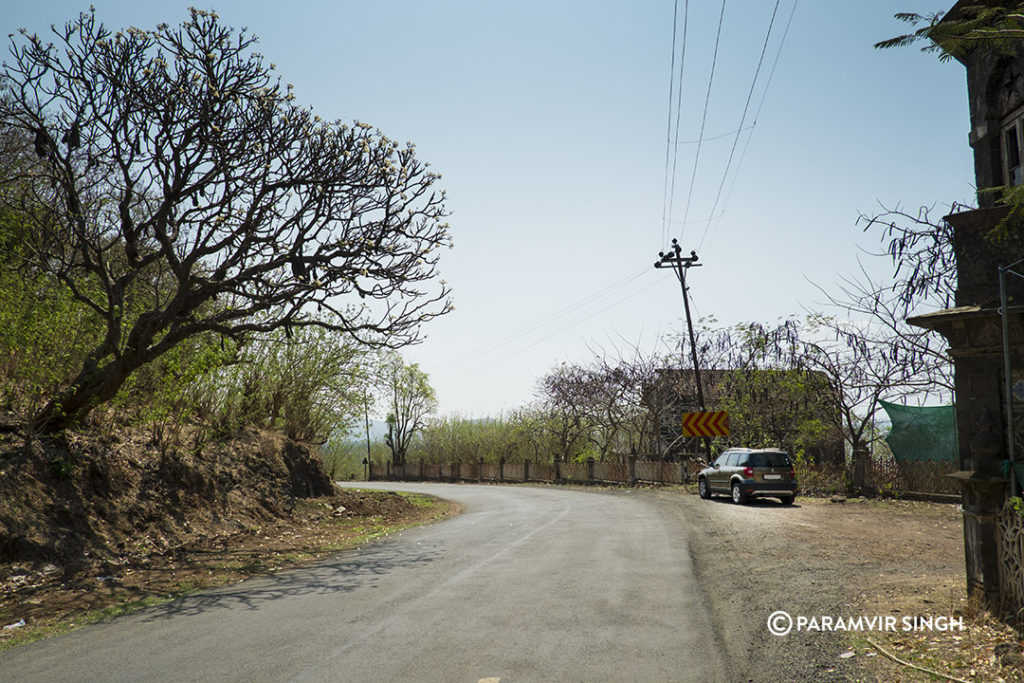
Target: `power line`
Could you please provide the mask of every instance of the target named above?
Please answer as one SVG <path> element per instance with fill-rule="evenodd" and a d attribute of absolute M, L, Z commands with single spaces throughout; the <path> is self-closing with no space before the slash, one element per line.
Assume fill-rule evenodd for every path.
<path fill-rule="evenodd" d="M 675 0 L 673 16 L 673 32 L 668 114 L 668 129 L 666 135 L 666 150 L 665 181 L 663 195 L 662 241 L 666 241 L 673 210 L 676 172 L 678 157 L 678 149 L 677 145 L 681 115 L 682 91 L 687 41 L 688 17 L 689 0 L 685 0 L 684 7 L 683 34 L 681 43 L 678 79 L 678 88 L 674 88 L 676 45 L 678 25 L 678 0 Z M 673 95 L 676 91 L 675 116 L 675 133 L 673 136 Z M 670 164 L 671 156 L 671 174 L 669 168 Z"/>
<path fill-rule="evenodd" d="M 684 75 L 685 55 L 687 43 L 688 21 L 689 14 L 688 10 L 689 4 L 688 0 L 684 4 L 683 42 L 678 81 L 679 85 L 677 92 L 675 128 L 673 139 L 678 142 L 682 105 L 682 87 Z M 673 144 L 673 158 L 671 184 L 669 199 L 669 221 L 670 223 L 674 210 L 675 186 L 678 159 L 678 146 Z M 668 237 L 668 228 L 666 224 L 662 242 Z"/>
<path fill-rule="evenodd" d="M 439 364 L 436 369 L 442 373 L 448 368 L 461 365 L 465 365 L 467 361 L 477 359 L 501 348 L 515 343 L 553 324 L 563 323 L 566 317 L 576 314 L 582 309 L 586 310 L 596 302 L 603 301 L 608 294 L 625 286 L 649 272 L 645 267 L 625 277 L 598 290 L 508 334 L 504 335 L 499 339 L 479 347 L 469 353 Z"/>
<path fill-rule="evenodd" d="M 684 212 L 684 223 L 687 218 L 692 198 L 704 135 L 711 92 L 715 73 L 726 4 L 726 0 L 723 0 L 719 19 L 711 68 L 705 100 L 700 131 L 687 200 Z"/>
<path fill-rule="evenodd" d="M 652 288 L 661 284 L 660 280 L 651 283 L 595 310 L 579 312 L 575 317 L 571 317 L 568 322 L 552 332 L 521 347 L 503 354 L 495 359 L 469 367 L 450 375 L 446 376 L 449 381 L 460 381 L 474 375 L 481 370 L 489 368 L 499 364 L 509 358 L 523 352 L 611 309 L 635 297 Z M 454 361 L 460 364 L 464 364 L 465 356 Z M 645 267 L 644 272 L 648 272 Z"/>
<path fill-rule="evenodd" d="M 714 136 L 705 137 L 704 141 L 708 142 L 739 134 L 753 129 L 753 125 L 748 127 L 739 129 L 735 131 L 731 131 Z M 677 146 L 684 145 L 697 144 L 700 140 L 688 140 L 684 141 L 676 140 L 672 143 Z"/>
<path fill-rule="evenodd" d="M 667 229 L 667 216 L 670 158 L 672 147 L 671 139 L 675 69 L 676 45 L 678 21 L 678 0 L 675 0 L 674 5 L 672 27 L 672 48 L 670 66 L 668 105 L 668 116 L 666 136 L 665 165 L 664 173 L 662 226 L 663 240 Z"/>
<path fill-rule="evenodd" d="M 787 37 L 794 17 L 797 6 L 799 0 L 794 0 L 787 23 L 779 44 L 772 67 L 766 80 L 765 88 L 761 96 L 751 127 L 755 129 L 763 107 Z M 728 191 L 726 195 L 725 203 L 727 204 L 733 190 L 748 149 L 750 140 L 753 132 L 747 137 Z"/>
<path fill-rule="evenodd" d="M 671 224 L 680 225 L 684 225 L 701 224 L 711 220 L 723 218 L 724 213 L 719 213 L 718 215 L 707 218 L 703 218 L 686 221 L 678 220 L 680 221 L 671 221 Z"/>
<path fill-rule="evenodd" d="M 750 104 L 761 70 L 774 25 L 780 1 L 776 0 L 770 20 L 765 39 L 760 53 L 755 72 L 745 103 L 738 128 L 732 144 L 727 162 L 710 212 L 711 218 L 709 218 L 697 247 L 702 248 L 716 210 L 720 201 L 727 177 L 733 161 L 734 155 L 749 109 Z"/>

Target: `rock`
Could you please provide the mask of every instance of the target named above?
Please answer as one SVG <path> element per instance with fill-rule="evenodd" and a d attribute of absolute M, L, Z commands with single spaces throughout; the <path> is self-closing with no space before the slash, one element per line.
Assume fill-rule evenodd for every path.
<path fill-rule="evenodd" d="M 838 495 L 834 495 L 830 498 L 830 502 L 835 503 L 845 503 L 847 499 L 843 496 L 836 494 Z"/>

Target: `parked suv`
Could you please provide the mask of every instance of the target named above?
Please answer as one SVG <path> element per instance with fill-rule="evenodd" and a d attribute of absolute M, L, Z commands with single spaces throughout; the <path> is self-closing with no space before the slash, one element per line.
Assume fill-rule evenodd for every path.
<path fill-rule="evenodd" d="M 754 497 L 777 497 L 785 506 L 794 503 L 798 487 L 795 473 L 790 457 L 785 451 L 774 449 L 731 448 L 722 453 L 711 466 L 702 470 L 697 477 L 700 497 L 707 500 L 717 493 L 730 494 L 735 504 L 743 504 Z"/>

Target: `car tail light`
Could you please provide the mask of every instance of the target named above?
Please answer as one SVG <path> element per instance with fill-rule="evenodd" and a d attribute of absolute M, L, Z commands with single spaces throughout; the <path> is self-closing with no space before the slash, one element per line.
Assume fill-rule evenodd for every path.
<path fill-rule="evenodd" d="M 795 473 L 795 469 L 791 467 L 789 470 L 789 476 L 791 480 L 796 478 Z"/>
<path fill-rule="evenodd" d="M 754 474 L 753 468 L 749 466 L 743 468 L 742 472 L 745 477 L 749 478 L 753 478 Z"/>

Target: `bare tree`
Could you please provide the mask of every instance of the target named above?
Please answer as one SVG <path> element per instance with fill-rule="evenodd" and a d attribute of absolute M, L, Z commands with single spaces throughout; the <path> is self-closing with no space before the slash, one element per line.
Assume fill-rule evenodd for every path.
<path fill-rule="evenodd" d="M 860 216 L 865 231 L 880 228 L 884 252 L 872 255 L 888 258 L 894 269 L 892 279 L 879 283 L 862 264 L 860 274 L 841 278 L 836 291 L 831 292 L 819 287 L 831 307 L 842 312 L 842 319 L 855 322 L 841 322 L 823 315 L 815 318 L 819 327 L 828 327 L 834 337 L 843 339 L 848 352 L 885 356 L 887 368 L 878 377 L 898 381 L 898 387 L 890 383 L 883 391 L 898 395 L 917 393 L 941 396 L 953 394 L 952 364 L 947 351 L 947 343 L 938 333 L 909 325 L 905 320 L 915 314 L 950 307 L 954 304 L 957 279 L 952 227 L 946 220 L 933 220 L 930 207 L 923 207 L 913 214 L 898 207 L 873 216 Z"/>
<path fill-rule="evenodd" d="M 584 443 L 590 439 L 590 425 L 588 419 L 590 399 L 581 393 L 585 381 L 582 375 L 582 369 L 575 365 L 563 364 L 548 372 L 539 382 L 538 393 L 544 407 L 545 417 L 544 422 L 545 428 L 555 446 L 554 459 L 565 462 L 571 460 Z"/>
<path fill-rule="evenodd" d="M 930 374 L 921 372 L 919 367 L 900 356 L 900 346 L 885 336 L 864 332 L 864 320 L 856 323 L 814 313 L 803 326 L 789 320 L 773 328 L 754 326 L 748 328 L 752 346 L 765 348 L 779 368 L 791 372 L 806 373 L 820 392 L 823 388 L 828 394 L 828 402 L 833 409 L 824 411 L 854 451 L 878 439 L 879 435 L 873 429 L 882 398 L 890 400 L 935 390 Z"/>
<path fill-rule="evenodd" d="M 220 25 L 217 14 L 194 9 L 182 25 L 112 32 L 97 21 L 92 10 L 53 31 L 55 44 L 27 32 L 12 41 L 11 60 L 1 73 L 0 125 L 23 134 L 40 161 L 7 178 L 20 191 L 1 195 L 48 237 L 34 243 L 33 266 L 50 271 L 102 322 L 105 338 L 88 356 L 77 377 L 34 417 L 37 428 L 53 432 L 81 419 L 93 407 L 111 398 L 132 372 L 190 336 L 210 333 L 242 338 L 251 333 L 313 325 L 344 332 L 363 344 L 395 348 L 418 340 L 420 324 L 451 309 L 445 284 L 435 282 L 439 247 L 449 245 L 443 192 L 433 189 L 438 177 L 415 157 L 413 145 L 400 146 L 367 124 L 328 123 L 294 102 L 291 85 L 283 86 L 253 47 L 255 37 Z"/>
<path fill-rule="evenodd" d="M 953 306 L 957 284 L 957 268 L 954 247 L 953 227 L 944 219 L 935 220 L 932 216 L 933 207 L 922 207 L 914 214 L 898 206 L 892 209 L 883 207 L 881 214 L 861 215 L 858 221 L 865 232 L 875 229 L 880 229 L 884 252 L 871 255 L 889 257 L 894 268 L 891 285 L 872 284 L 868 290 L 873 298 L 887 296 L 887 300 L 880 305 L 889 311 L 884 317 L 903 319 L 922 309 L 933 310 Z M 962 206 L 953 203 L 948 213 L 955 213 Z M 864 291 L 865 287 L 857 286 L 857 291 Z"/>

